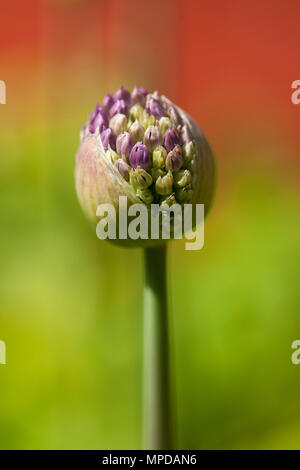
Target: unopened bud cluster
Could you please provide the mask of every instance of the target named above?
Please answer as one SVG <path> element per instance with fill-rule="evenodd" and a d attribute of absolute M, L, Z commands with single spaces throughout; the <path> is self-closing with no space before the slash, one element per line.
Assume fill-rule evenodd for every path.
<path fill-rule="evenodd" d="M 102 143 L 106 157 L 116 168 L 124 180 L 130 184 L 134 190 L 137 197 L 146 204 L 156 203 L 170 206 L 176 203 L 183 204 L 191 202 L 193 194 L 193 164 L 197 154 L 197 147 L 188 128 L 181 118 L 176 108 L 166 99 L 155 92 L 151 94 L 144 89 L 135 87 L 131 93 L 122 87 L 114 94 L 108 93 L 103 99 L 102 106 L 98 105 L 90 116 L 88 123 L 84 125 L 81 136 L 83 140 L 88 135 L 98 135 Z"/>

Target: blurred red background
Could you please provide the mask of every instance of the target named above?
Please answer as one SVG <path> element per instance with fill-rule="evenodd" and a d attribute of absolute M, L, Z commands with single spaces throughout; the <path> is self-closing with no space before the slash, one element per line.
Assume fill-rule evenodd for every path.
<path fill-rule="evenodd" d="M 299 150 L 298 128 L 300 108 L 291 104 L 291 82 L 298 78 L 299 68 L 297 61 L 300 38 L 299 18 L 300 1 L 294 0 L 285 3 L 279 0 L 231 0 L 227 2 L 216 0 L 209 2 L 189 0 L 156 0 L 151 2 L 108 0 L 73 1 L 29 0 L 25 2 L 19 1 L 2 4 L 0 39 L 1 79 L 7 81 L 8 105 L 13 99 L 26 100 L 36 95 L 42 71 L 47 70 L 56 85 L 60 84 L 63 93 L 67 81 L 74 81 L 76 90 L 77 73 L 84 77 L 80 83 L 81 99 L 90 82 L 99 84 L 99 91 L 117 88 L 121 79 L 128 87 L 136 82 L 158 89 L 191 113 L 196 116 L 213 141 L 220 159 L 228 148 L 227 140 L 237 124 L 244 139 L 254 133 L 263 141 L 272 135 L 279 142 L 288 141 Z M 48 88 L 54 86 L 48 80 Z"/>

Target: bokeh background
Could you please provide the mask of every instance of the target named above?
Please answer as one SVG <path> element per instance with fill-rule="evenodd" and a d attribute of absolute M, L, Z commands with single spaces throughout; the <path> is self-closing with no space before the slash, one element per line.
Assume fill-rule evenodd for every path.
<path fill-rule="evenodd" d="M 213 0 L 209 2 L 186 0 L 68 0 L 18 0 L 1 3 L 0 53 L 0 79 L 7 83 L 7 105 L 0 105 L 0 310 L 0 339 L 7 343 L 7 365 L 0 365 L 0 449 L 132 449 L 141 448 L 141 294 L 143 275 L 141 250 L 123 250 L 99 240 L 85 220 L 76 199 L 73 180 L 74 159 L 82 122 L 107 91 L 137 85 L 159 90 L 193 115 L 203 128 L 213 146 L 218 161 L 219 177 L 215 206 L 205 224 L 205 248 L 199 252 L 186 252 L 182 241 L 171 244 L 169 252 L 169 285 L 171 301 L 179 449 L 233 449 L 300 448 L 300 367 L 291 363 L 291 343 L 300 337 L 299 245 L 300 241 L 299 198 L 300 105 L 291 104 L 291 82 L 299 78 L 300 0 Z"/>

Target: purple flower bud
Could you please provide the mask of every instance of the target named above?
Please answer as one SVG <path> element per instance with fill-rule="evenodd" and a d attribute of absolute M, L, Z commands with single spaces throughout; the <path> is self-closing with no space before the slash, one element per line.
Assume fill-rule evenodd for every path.
<path fill-rule="evenodd" d="M 146 89 L 145 88 L 141 88 L 135 87 L 132 92 L 131 97 L 131 103 L 134 104 L 139 104 L 144 107 L 145 106 L 146 98 L 146 97 L 148 93 Z"/>
<path fill-rule="evenodd" d="M 165 165 L 166 169 L 170 171 L 177 171 L 182 167 L 183 163 L 183 158 L 181 154 L 181 149 L 180 145 L 176 145 L 168 154 L 166 158 Z"/>
<path fill-rule="evenodd" d="M 116 148 L 116 136 L 113 131 L 109 128 L 108 128 L 104 130 L 100 133 L 101 139 L 104 148 L 106 151 L 109 147 L 110 146 L 114 151 Z"/>
<path fill-rule="evenodd" d="M 162 140 L 159 128 L 156 126 L 149 126 L 146 130 L 144 136 L 144 143 L 148 148 L 151 152 L 152 151 L 162 143 Z"/>
<path fill-rule="evenodd" d="M 124 100 L 117 100 L 111 108 L 109 112 L 110 117 L 112 117 L 116 114 L 118 113 L 125 114 L 128 118 L 128 108 Z"/>
<path fill-rule="evenodd" d="M 158 99 L 151 97 L 148 101 L 147 99 L 146 107 L 146 111 L 147 111 L 149 115 L 154 115 L 154 116 L 159 118 L 165 116 L 166 116 L 166 112 L 164 108 Z"/>
<path fill-rule="evenodd" d="M 137 168 L 138 166 L 141 168 L 147 168 L 150 164 L 150 154 L 148 149 L 146 146 L 139 142 L 137 142 L 132 149 L 129 157 L 130 163 L 132 167 Z"/>
<path fill-rule="evenodd" d="M 103 100 L 102 105 L 103 108 L 106 113 L 108 114 L 111 108 L 115 102 L 116 100 L 113 94 L 111 93 L 107 93 L 109 94 L 106 94 Z"/>
<path fill-rule="evenodd" d="M 169 130 L 167 130 L 164 136 L 164 146 L 167 150 L 168 152 L 172 150 L 176 145 L 180 145 L 181 141 L 180 135 L 176 127 L 174 125 L 173 128 Z"/>
<path fill-rule="evenodd" d="M 119 172 L 126 181 L 129 181 L 129 177 L 131 169 L 131 168 L 126 162 L 124 159 L 118 159 L 115 163 L 115 167 L 117 168 Z"/>
<path fill-rule="evenodd" d="M 119 90 L 115 93 L 115 99 L 118 100 L 124 100 L 127 106 L 129 107 L 130 105 L 131 99 L 131 95 L 129 91 L 127 90 L 122 86 L 121 86 Z"/>
<path fill-rule="evenodd" d="M 106 115 L 103 109 L 98 105 L 97 105 L 95 110 L 92 115 L 90 121 L 90 125 L 89 127 L 91 132 L 94 133 L 98 128 L 100 132 L 100 133 L 105 129 L 108 127 L 108 120 Z"/>
<path fill-rule="evenodd" d="M 129 160 L 129 157 L 131 150 L 133 146 L 130 135 L 128 132 L 124 132 L 117 137 L 116 145 L 117 153 L 123 157 L 124 157 Z"/>

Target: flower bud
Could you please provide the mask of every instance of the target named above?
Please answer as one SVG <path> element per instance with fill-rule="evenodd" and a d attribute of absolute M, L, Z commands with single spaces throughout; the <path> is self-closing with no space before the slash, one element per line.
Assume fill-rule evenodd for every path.
<path fill-rule="evenodd" d="M 191 141 L 183 145 L 182 152 L 184 160 L 184 163 L 187 164 L 191 162 L 191 160 L 195 158 L 196 154 L 196 150 L 194 141 Z"/>
<path fill-rule="evenodd" d="M 176 127 L 174 126 L 173 125 L 172 129 L 166 131 L 165 135 L 164 136 L 164 146 L 167 150 L 168 152 L 172 150 L 176 145 L 180 145 L 181 141 L 179 133 Z"/>
<path fill-rule="evenodd" d="M 174 186 L 177 188 L 181 188 L 191 183 L 192 179 L 192 176 L 190 171 L 186 169 L 184 170 L 180 170 L 176 172 L 175 171 L 173 176 L 174 180 Z"/>
<path fill-rule="evenodd" d="M 166 169 L 170 171 L 177 171 L 182 167 L 183 163 L 183 159 L 181 153 L 181 149 L 180 145 L 176 145 L 168 154 L 166 158 L 165 165 Z"/>
<path fill-rule="evenodd" d="M 98 129 L 100 133 L 105 129 L 108 127 L 108 120 L 106 115 L 103 109 L 98 105 L 97 105 L 95 110 L 92 115 L 90 121 L 90 132 L 95 133 L 97 129 Z"/>
<path fill-rule="evenodd" d="M 115 95 L 109 94 L 103 100 L 101 108 L 98 104 L 81 132 L 81 143 L 77 153 L 75 170 L 76 190 L 83 210 L 94 223 L 98 223 L 97 208 L 100 204 L 112 204 L 117 214 L 123 201 L 120 197 L 127 196 L 127 207 L 143 202 L 150 212 L 149 205 L 154 200 L 167 208 L 177 202 L 179 204 L 190 203 L 194 205 L 200 203 L 205 204 L 205 214 L 207 214 L 213 199 L 215 184 L 215 162 L 210 148 L 202 132 L 193 119 L 167 99 L 156 92 L 150 95 L 145 90 L 135 87 L 129 100 L 128 92 L 121 87 Z M 125 240 L 117 233 L 117 243 L 127 246 L 152 246 L 157 242 L 152 239 L 146 240 Z M 116 136 L 118 136 L 118 150 L 121 154 L 116 153 Z M 153 125 L 158 135 L 153 135 Z M 171 218 L 171 224 L 175 223 L 175 219 Z M 159 142 L 153 143 L 158 136 Z M 147 146 L 152 150 L 152 156 Z M 123 154 L 123 158 L 116 158 Z M 157 243 L 162 243 L 160 238 Z M 107 118 L 111 118 L 109 124 Z M 171 228 L 171 238 L 173 233 Z"/>
<path fill-rule="evenodd" d="M 117 113 L 119 114 L 116 114 L 111 118 L 109 122 L 109 126 L 114 132 L 117 136 L 126 130 L 127 126 L 127 117 L 123 114 Z"/>
<path fill-rule="evenodd" d="M 181 125 L 182 125 L 182 120 L 178 112 L 174 106 L 170 105 L 169 105 L 168 109 L 168 113 L 171 120 L 176 126 Z"/>
<path fill-rule="evenodd" d="M 119 157 L 119 159 L 115 161 L 115 166 L 118 170 L 122 177 L 127 181 L 129 181 L 130 174 L 131 168 L 126 162 L 124 159 L 120 159 Z"/>
<path fill-rule="evenodd" d="M 130 118 L 133 122 L 136 120 L 140 123 L 141 123 L 144 113 L 144 111 L 143 107 L 139 104 L 135 104 L 135 105 L 131 107 L 129 116 Z"/>
<path fill-rule="evenodd" d="M 162 140 L 159 129 L 157 126 L 149 126 L 146 130 L 144 136 L 144 143 L 148 148 L 151 151 L 162 143 Z"/>
<path fill-rule="evenodd" d="M 100 135 L 103 146 L 106 151 L 109 147 L 110 146 L 114 151 L 116 148 L 116 136 L 113 131 L 109 128 L 103 130 Z"/>
<path fill-rule="evenodd" d="M 110 146 L 106 151 L 105 153 L 107 158 L 110 162 L 114 164 L 120 157 L 119 156 Z"/>
<path fill-rule="evenodd" d="M 136 119 L 132 125 L 131 124 L 130 130 L 130 134 L 132 142 L 135 143 L 143 140 L 144 132 L 144 128 Z"/>
<path fill-rule="evenodd" d="M 131 95 L 129 91 L 127 90 L 122 86 L 121 86 L 119 90 L 115 93 L 115 96 L 116 100 L 124 100 L 124 101 L 129 108 L 131 100 Z"/>
<path fill-rule="evenodd" d="M 166 149 L 162 146 L 159 146 L 155 148 L 152 155 L 152 159 L 153 167 L 157 169 L 159 168 L 163 168 L 165 164 L 165 160 L 167 155 L 167 153 Z"/>
<path fill-rule="evenodd" d="M 160 177 L 166 176 L 167 172 L 159 168 L 151 168 L 151 170 L 150 170 L 154 183 Z"/>
<path fill-rule="evenodd" d="M 130 174 L 130 182 L 135 189 L 143 189 L 147 188 L 151 185 L 153 180 L 152 179 L 151 175 L 145 170 L 139 167 L 136 169 L 131 171 Z"/>
<path fill-rule="evenodd" d="M 164 196 L 168 195 L 172 193 L 173 177 L 171 172 L 169 171 L 166 175 L 162 177 L 158 177 L 155 184 L 155 189 L 157 194 Z"/>
<path fill-rule="evenodd" d="M 192 136 L 190 131 L 186 125 L 182 126 L 180 133 L 183 144 L 187 144 L 188 143 L 192 140 Z"/>
<path fill-rule="evenodd" d="M 146 188 L 147 189 L 139 189 L 136 191 L 136 195 L 146 204 L 148 205 L 151 204 L 154 198 L 153 194 L 150 189 Z"/>
<path fill-rule="evenodd" d="M 130 163 L 133 168 L 137 168 L 138 166 L 145 169 L 149 167 L 150 163 L 150 154 L 148 149 L 146 146 L 139 142 L 137 142 L 132 149 L 130 153 L 130 158 L 129 156 Z"/>
<path fill-rule="evenodd" d="M 168 117 L 161 117 L 159 121 L 159 125 L 161 132 L 162 136 L 164 136 L 167 130 L 171 129 L 173 125 L 171 121 Z"/>
<path fill-rule="evenodd" d="M 152 115 L 156 117 L 157 118 L 159 118 L 163 116 L 166 116 L 166 112 L 159 100 L 152 97 L 149 97 L 151 98 L 147 100 L 146 105 L 146 109 L 149 115 Z"/>
<path fill-rule="evenodd" d="M 164 207 L 168 208 L 172 206 L 172 205 L 177 203 L 174 193 L 170 194 L 172 195 L 166 196 L 162 196 L 160 200 L 160 204 L 161 208 L 165 208 Z"/>
<path fill-rule="evenodd" d="M 193 195 L 193 191 L 190 184 L 186 186 L 177 190 L 175 194 L 177 199 L 179 203 L 187 203 L 191 201 Z"/>
<path fill-rule="evenodd" d="M 139 104 L 143 107 L 145 106 L 146 98 L 146 97 L 148 93 L 146 89 L 145 88 L 141 88 L 135 87 L 131 95 L 131 103 L 134 104 Z"/>
<path fill-rule="evenodd" d="M 124 132 L 117 137 L 116 145 L 117 153 L 128 160 L 129 158 L 130 153 L 133 146 L 130 135 L 128 132 Z"/>
<path fill-rule="evenodd" d="M 125 101 L 123 100 L 117 100 L 111 108 L 109 112 L 109 116 L 112 118 L 115 115 L 119 113 L 123 114 L 127 116 L 128 116 L 128 108 Z"/>
<path fill-rule="evenodd" d="M 115 102 L 116 101 L 114 95 L 110 93 L 109 93 L 107 94 L 106 94 L 102 102 L 102 107 L 106 114 L 108 114 L 111 108 Z"/>

